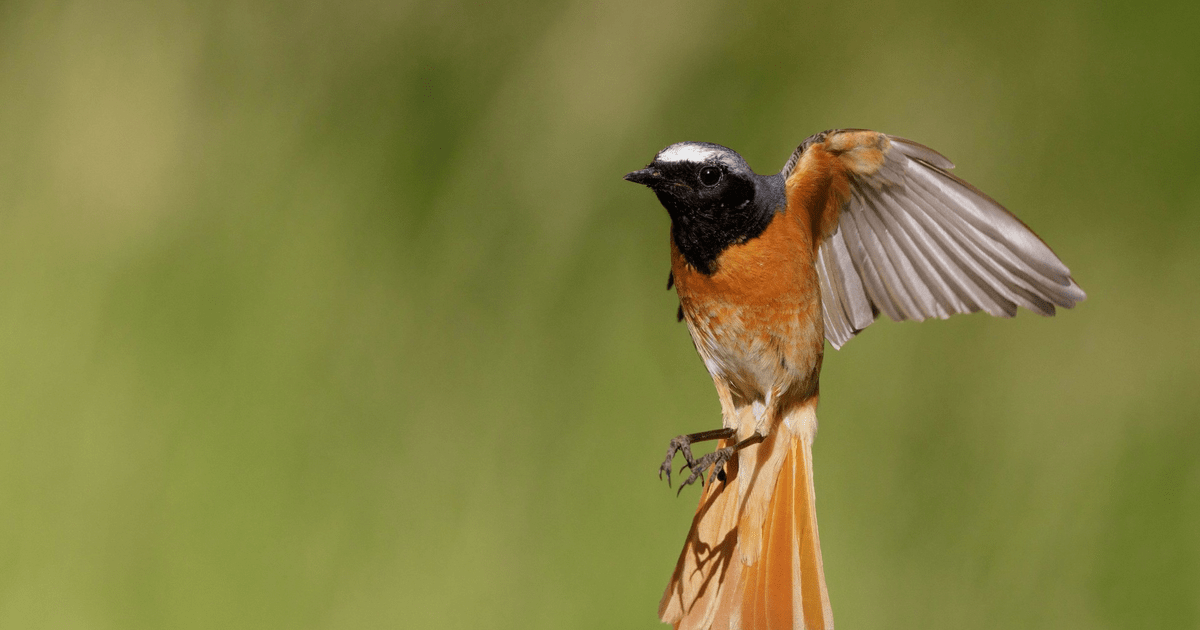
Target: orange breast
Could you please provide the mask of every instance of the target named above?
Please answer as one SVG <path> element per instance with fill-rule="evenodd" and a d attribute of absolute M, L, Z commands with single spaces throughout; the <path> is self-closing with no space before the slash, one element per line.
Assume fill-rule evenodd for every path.
<path fill-rule="evenodd" d="M 772 392 L 802 395 L 815 388 L 823 346 L 823 330 L 818 279 L 815 271 L 810 219 L 790 210 L 777 215 L 761 236 L 728 248 L 718 257 L 714 274 L 705 275 L 690 267 L 672 242 L 672 268 L 681 304 L 696 346 L 711 374 L 727 381 L 735 395 L 747 402 L 763 399 Z"/>

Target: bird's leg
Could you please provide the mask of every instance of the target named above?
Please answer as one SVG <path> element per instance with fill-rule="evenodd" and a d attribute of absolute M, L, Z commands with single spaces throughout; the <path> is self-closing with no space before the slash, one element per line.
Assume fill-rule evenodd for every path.
<path fill-rule="evenodd" d="M 726 439 L 734 436 L 735 430 L 731 428 L 719 429 L 677 436 L 670 441 L 665 459 L 659 470 L 660 480 L 665 472 L 670 487 L 673 458 L 677 452 L 681 452 L 684 457 L 688 467 L 694 467 L 698 461 L 692 455 L 690 447 L 692 443 L 718 439 Z"/>
<path fill-rule="evenodd" d="M 683 488 L 699 479 L 703 486 L 704 482 L 704 472 L 710 465 L 714 468 L 708 480 L 710 484 L 723 472 L 724 465 L 740 450 L 763 441 L 765 436 L 757 432 L 732 446 L 719 449 L 696 460 L 694 464 L 689 465 L 692 471 L 689 477 L 682 482 L 678 493 L 681 493 Z"/>

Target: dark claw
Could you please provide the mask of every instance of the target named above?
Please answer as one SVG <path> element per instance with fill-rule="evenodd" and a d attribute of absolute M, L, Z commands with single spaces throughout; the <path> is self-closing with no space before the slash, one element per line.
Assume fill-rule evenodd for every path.
<path fill-rule="evenodd" d="M 685 466 L 689 467 L 694 466 L 696 462 L 690 449 L 691 439 L 686 435 L 675 436 L 670 442 L 665 459 L 659 470 L 659 477 L 661 481 L 664 472 L 666 474 L 668 485 L 671 486 L 672 463 L 674 456 L 678 452 L 683 454 L 685 461 Z"/>

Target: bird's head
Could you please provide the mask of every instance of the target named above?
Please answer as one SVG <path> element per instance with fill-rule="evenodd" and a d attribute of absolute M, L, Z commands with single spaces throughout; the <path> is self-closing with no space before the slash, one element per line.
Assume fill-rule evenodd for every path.
<path fill-rule="evenodd" d="M 651 188 L 674 220 L 687 219 L 692 214 L 698 218 L 746 208 L 755 197 L 754 174 L 739 154 L 732 150 L 716 144 L 696 142 L 680 142 L 669 146 L 659 152 L 648 167 L 625 175 L 626 180 L 645 185 Z"/>
<path fill-rule="evenodd" d="M 737 152 L 717 144 L 698 142 L 680 142 L 669 146 L 660 151 L 646 168 L 626 174 L 625 180 L 645 185 L 652 189 L 672 219 L 672 236 L 689 263 L 704 273 L 712 273 L 717 256 L 730 245 L 742 242 L 759 235 L 783 203 L 782 176 L 766 177 L 755 174 Z"/>

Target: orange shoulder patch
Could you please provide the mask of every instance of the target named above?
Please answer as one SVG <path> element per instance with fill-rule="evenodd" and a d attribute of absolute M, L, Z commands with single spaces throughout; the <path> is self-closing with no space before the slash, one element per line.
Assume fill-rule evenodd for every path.
<path fill-rule="evenodd" d="M 886 154 L 890 147 L 890 141 L 885 134 L 872 131 L 864 130 L 860 131 L 846 131 L 832 134 L 824 144 L 829 152 L 837 156 L 846 168 L 858 175 L 867 176 L 874 175 L 883 164 Z"/>
<path fill-rule="evenodd" d="M 867 130 L 843 130 L 829 133 L 823 141 L 813 143 L 800 157 L 786 181 L 787 208 L 789 213 L 794 213 L 795 219 L 808 227 L 813 235 L 813 244 L 816 248 L 837 229 L 840 213 L 850 198 L 849 176 L 853 175 L 866 178 L 875 175 L 884 164 L 892 143 L 885 134 Z"/>

